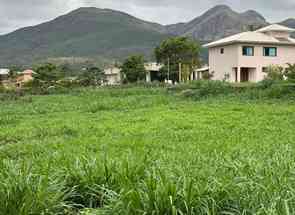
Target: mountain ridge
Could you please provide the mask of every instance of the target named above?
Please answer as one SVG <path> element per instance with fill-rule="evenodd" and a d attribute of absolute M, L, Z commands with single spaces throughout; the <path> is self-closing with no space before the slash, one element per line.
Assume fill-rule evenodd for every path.
<path fill-rule="evenodd" d="M 128 55 L 141 53 L 151 59 L 153 48 L 164 39 L 173 36 L 189 36 L 202 42 L 211 41 L 243 31 L 249 30 L 249 25 L 253 28 L 262 27 L 269 24 L 263 16 L 256 11 L 252 10 L 248 10 L 240 13 L 233 10 L 228 5 L 217 5 L 189 22 L 170 25 L 164 25 L 139 19 L 127 13 L 110 9 L 104 9 L 92 7 L 82 7 L 47 22 L 42 23 L 38 25 L 22 28 L 8 34 L 0 36 L 0 66 L 15 64 L 27 65 L 52 58 L 59 59 L 57 58 L 102 59 L 114 59 L 119 60 L 124 58 Z M 295 27 L 295 19 L 288 19 L 281 22 L 281 24 L 291 27 Z"/>
<path fill-rule="evenodd" d="M 237 33 L 244 31 L 246 27 L 252 25 L 257 28 L 264 26 L 268 24 L 263 16 L 257 12 L 253 10 L 249 10 L 245 12 L 241 13 L 236 12 L 226 5 L 217 5 L 204 13 L 200 16 L 186 23 L 182 27 L 178 25 L 179 32 L 171 32 L 176 35 L 180 35 L 191 36 L 196 39 L 203 41 L 210 41 L 214 40 Z"/>

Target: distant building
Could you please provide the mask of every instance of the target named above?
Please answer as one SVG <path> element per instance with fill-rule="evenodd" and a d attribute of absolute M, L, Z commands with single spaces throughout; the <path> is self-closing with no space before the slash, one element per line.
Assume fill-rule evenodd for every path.
<path fill-rule="evenodd" d="M 115 67 L 111 67 L 104 70 L 104 72 L 106 80 L 106 84 L 109 85 L 119 85 L 121 82 L 121 70 L 120 68 L 113 66 Z"/>
<path fill-rule="evenodd" d="M 122 82 L 122 78 L 121 69 L 115 66 L 113 66 L 104 70 L 104 72 L 106 80 L 106 84 L 109 85 L 117 85 L 121 83 Z M 145 63 L 146 75 L 146 81 L 149 82 L 150 82 L 158 80 L 158 73 L 162 67 L 163 65 L 151 62 L 152 63 Z"/>
<path fill-rule="evenodd" d="M 295 39 L 290 37 L 291 32 L 295 31 L 295 30 L 287 27 L 275 24 L 257 30 L 252 32 L 245 32 L 228 37 L 205 45 L 209 50 L 209 62 L 210 72 L 213 76 L 213 80 L 224 80 L 226 76 L 230 82 L 258 82 L 264 79 L 266 75 L 265 70 L 269 65 L 278 65 L 286 68 L 288 63 L 295 63 Z"/>
<path fill-rule="evenodd" d="M 33 78 L 34 71 L 32 70 L 25 70 L 22 72 L 18 73 L 18 75 L 16 79 L 16 85 L 17 87 L 21 87 L 26 83 L 31 81 L 35 78 Z"/>
<path fill-rule="evenodd" d="M 208 65 L 206 65 L 201 68 L 199 68 L 193 71 L 191 75 L 190 80 L 198 80 L 203 79 L 203 74 L 207 72 L 209 72 L 210 69 Z"/>
<path fill-rule="evenodd" d="M 0 82 L 1 82 L 8 79 L 8 78 L 10 71 L 9 69 L 4 68 L 0 68 Z"/>
<path fill-rule="evenodd" d="M 158 74 L 160 70 L 163 66 L 164 65 L 153 62 L 148 62 L 150 63 L 145 63 L 145 68 L 147 72 L 146 77 L 146 81 L 148 82 L 159 81 Z"/>

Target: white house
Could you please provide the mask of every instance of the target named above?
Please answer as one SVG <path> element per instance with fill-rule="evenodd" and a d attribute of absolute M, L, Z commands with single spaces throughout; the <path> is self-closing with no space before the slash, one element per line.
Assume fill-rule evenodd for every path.
<path fill-rule="evenodd" d="M 0 82 L 7 79 L 9 75 L 10 71 L 9 69 L 4 68 L 0 68 Z"/>
<path fill-rule="evenodd" d="M 106 68 L 104 71 L 106 78 L 107 85 L 117 85 L 121 83 L 122 79 L 121 69 L 115 66 L 113 66 Z M 158 73 L 163 65 L 152 62 L 148 63 L 145 63 L 146 75 L 146 81 L 149 82 L 156 81 L 158 76 L 157 72 Z"/>
<path fill-rule="evenodd" d="M 222 80 L 227 79 L 231 82 L 257 82 L 262 80 L 266 77 L 265 69 L 270 65 L 279 65 L 286 68 L 287 63 L 295 63 L 295 39 L 290 37 L 290 33 L 295 31 L 295 30 L 287 27 L 276 24 L 274 24 L 252 32 L 245 32 L 228 37 L 205 45 L 209 50 L 209 70 L 212 75 L 214 80 Z"/>
<path fill-rule="evenodd" d="M 158 79 L 158 74 L 160 70 L 163 66 L 164 65 L 153 62 L 149 62 L 151 63 L 145 63 L 145 68 L 147 72 L 146 77 L 146 81 L 149 82 L 157 81 Z"/>
<path fill-rule="evenodd" d="M 110 67 L 104 70 L 104 75 L 105 73 L 107 85 L 117 85 L 121 83 L 121 78 L 122 80 L 121 73 L 121 69 L 117 67 L 113 66 L 114 67 Z"/>

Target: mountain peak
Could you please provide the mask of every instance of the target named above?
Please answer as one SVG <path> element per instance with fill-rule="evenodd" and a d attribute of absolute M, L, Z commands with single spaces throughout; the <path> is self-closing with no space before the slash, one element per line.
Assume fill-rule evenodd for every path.
<path fill-rule="evenodd" d="M 70 14 L 88 13 L 95 13 L 110 12 L 114 12 L 113 10 L 109 9 L 100 8 L 94 7 L 81 7 L 77 9 L 70 12 Z"/>
<path fill-rule="evenodd" d="M 286 20 L 285 20 L 279 24 L 281 24 L 291 28 L 295 28 L 295 18 L 290 18 Z"/>
<path fill-rule="evenodd" d="M 253 10 L 251 10 L 241 13 L 232 10 L 229 6 L 221 4 L 223 5 L 218 5 L 212 8 L 200 16 L 187 23 L 183 25 L 178 25 L 177 28 L 170 27 L 171 31 L 172 30 L 176 29 L 177 33 L 171 32 L 177 35 L 178 34 L 187 36 L 191 36 L 198 40 L 203 41 L 210 41 L 218 39 L 238 33 L 239 33 L 245 29 L 249 26 L 265 26 L 267 23 L 263 16 Z"/>
<path fill-rule="evenodd" d="M 208 10 L 205 14 L 210 13 L 218 13 L 231 12 L 233 11 L 232 8 L 226 5 L 222 4 L 218 5 L 216 5 L 216 6 Z"/>
<path fill-rule="evenodd" d="M 222 4 L 214 6 L 211 10 L 232 10 L 230 6 L 229 8 L 229 6 L 224 4 Z"/>
<path fill-rule="evenodd" d="M 266 23 L 266 20 L 261 14 L 254 10 L 249 10 L 241 14 L 242 16 L 252 18 L 260 19 L 261 21 L 265 21 Z"/>

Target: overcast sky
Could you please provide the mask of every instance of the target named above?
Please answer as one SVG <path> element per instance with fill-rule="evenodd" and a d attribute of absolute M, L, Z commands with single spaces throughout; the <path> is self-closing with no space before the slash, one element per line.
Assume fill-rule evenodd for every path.
<path fill-rule="evenodd" d="M 58 16 L 80 7 L 93 6 L 103 8 L 109 8 L 123 11 L 140 18 L 150 21 L 166 24 L 188 21 L 200 15 L 210 8 L 218 4 L 225 4 L 240 12 L 251 9 L 257 10 L 271 22 L 278 22 L 288 18 L 295 18 L 295 0 L 0 0 L 0 34 L 7 33 L 21 27 L 38 24 L 52 19 Z"/>

